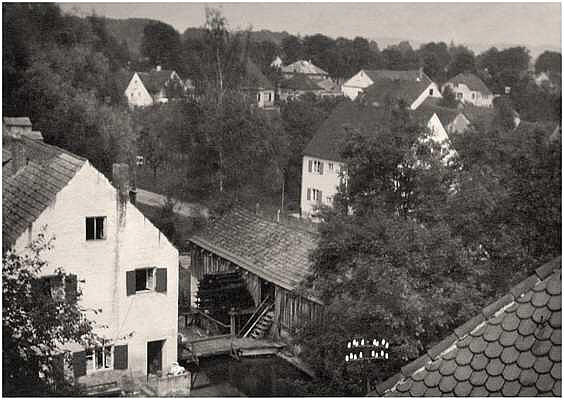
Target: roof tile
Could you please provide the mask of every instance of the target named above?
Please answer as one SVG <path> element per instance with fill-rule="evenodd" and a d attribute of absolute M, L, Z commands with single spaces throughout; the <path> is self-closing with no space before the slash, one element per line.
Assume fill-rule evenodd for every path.
<path fill-rule="evenodd" d="M 551 391 L 554 384 L 554 378 L 549 374 L 539 375 L 536 385 L 537 389 L 541 392 L 547 392 Z"/>
<path fill-rule="evenodd" d="M 518 366 L 523 369 L 528 369 L 532 367 L 534 365 L 535 361 L 535 356 L 529 351 L 525 351 L 527 352 L 522 352 L 519 356 L 517 362 Z"/>
<path fill-rule="evenodd" d="M 500 357 L 502 362 L 506 364 L 510 364 L 516 362 L 520 354 L 518 350 L 514 347 L 508 347 L 503 350 L 503 351 Z"/>
<path fill-rule="evenodd" d="M 471 364 L 472 368 L 476 371 L 479 371 L 484 369 L 487 365 L 489 361 L 489 360 L 486 356 L 482 354 L 478 354 L 473 357 Z"/>
<path fill-rule="evenodd" d="M 508 397 L 514 397 L 518 395 L 521 388 L 521 386 L 518 381 L 513 381 L 511 382 L 507 382 L 503 385 L 502 392 L 503 396 Z"/>
<path fill-rule="evenodd" d="M 473 387 L 468 381 L 464 381 L 458 383 L 454 390 L 454 394 L 458 397 L 464 397 L 468 396 L 471 392 L 473 388 Z"/>
<path fill-rule="evenodd" d="M 439 384 L 439 388 L 443 394 L 447 394 L 452 392 L 457 383 L 457 382 L 453 376 L 444 376 L 441 380 Z"/>
<path fill-rule="evenodd" d="M 431 373 L 427 373 L 427 374 L 424 379 L 424 384 L 429 387 L 436 387 L 439 383 L 442 377 L 439 371 L 435 371 Z"/>
<path fill-rule="evenodd" d="M 506 366 L 503 371 L 503 376 L 506 381 L 510 382 L 518 379 L 521 372 L 521 368 L 516 364 L 512 364 Z"/>
<path fill-rule="evenodd" d="M 486 370 L 482 369 L 482 370 L 473 372 L 470 377 L 470 383 L 475 386 L 479 386 L 484 385 L 488 377 Z"/>
<path fill-rule="evenodd" d="M 500 359 L 496 358 L 489 362 L 486 368 L 486 372 L 487 372 L 489 376 L 496 376 L 501 375 L 505 367 L 505 365 Z"/>
<path fill-rule="evenodd" d="M 493 392 L 499 391 L 503 386 L 504 382 L 505 383 L 504 379 L 500 376 L 489 376 L 487 380 L 485 385 L 488 390 L 488 391 Z"/>

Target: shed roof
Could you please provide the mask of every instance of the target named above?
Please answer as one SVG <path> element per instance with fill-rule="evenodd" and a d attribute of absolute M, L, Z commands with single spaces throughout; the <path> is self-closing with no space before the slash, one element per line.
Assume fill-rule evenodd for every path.
<path fill-rule="evenodd" d="M 456 85 L 459 84 L 463 84 L 467 86 L 471 90 L 480 92 L 487 95 L 491 95 L 492 93 L 490 90 L 480 78 L 474 74 L 470 73 L 460 73 L 448 81 L 449 82 Z"/>
<path fill-rule="evenodd" d="M 2 192 L 3 198 L 2 205 L 3 219 L 2 223 L 3 249 L 13 245 L 18 238 L 39 216 L 55 199 L 58 193 L 64 188 L 88 160 L 53 146 L 26 138 L 21 138 L 21 144 L 27 152 L 37 155 L 29 163 L 14 174 L 10 176 L 3 174 L 2 183 Z"/>
<path fill-rule="evenodd" d="M 411 397 L 434 396 L 504 396 L 508 397 L 545 395 L 561 397 L 561 294 L 562 290 L 561 267 L 561 256 L 538 268 L 532 276 L 511 289 L 509 294 L 483 309 L 482 313 L 455 330 L 451 335 L 427 351 L 425 355 L 403 367 L 400 373 L 379 385 L 373 395 Z"/>
<path fill-rule="evenodd" d="M 296 74 L 288 79 L 281 82 L 280 87 L 286 89 L 298 90 L 307 91 L 319 91 L 324 89 L 319 85 L 305 74 Z"/>
<path fill-rule="evenodd" d="M 33 125 L 32 124 L 29 117 L 4 117 L 3 120 L 6 125 L 11 126 L 19 126 L 30 127 Z"/>
<path fill-rule="evenodd" d="M 261 218 L 254 213 L 241 207 L 235 207 L 223 216 L 210 223 L 199 233 L 190 238 L 190 242 L 224 258 L 264 279 L 288 290 L 294 290 L 305 277 L 309 274 L 310 268 L 309 252 L 315 248 L 317 243 L 317 235 Z"/>

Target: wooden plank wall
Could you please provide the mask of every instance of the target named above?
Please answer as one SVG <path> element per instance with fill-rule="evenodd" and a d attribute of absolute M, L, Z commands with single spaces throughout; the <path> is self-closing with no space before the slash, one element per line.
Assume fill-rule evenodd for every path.
<path fill-rule="evenodd" d="M 280 328 L 285 330 L 291 334 L 297 329 L 310 322 L 320 321 L 323 317 L 323 305 L 317 303 L 277 286 L 276 288 L 275 311 L 275 317 L 279 324 Z"/>

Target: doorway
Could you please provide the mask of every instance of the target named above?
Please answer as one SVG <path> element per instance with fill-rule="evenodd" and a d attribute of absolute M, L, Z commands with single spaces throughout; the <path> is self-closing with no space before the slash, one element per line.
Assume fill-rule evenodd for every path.
<path fill-rule="evenodd" d="M 274 302 L 275 294 L 275 285 L 272 283 L 263 279 L 261 279 L 261 302 L 265 300 L 267 298 L 265 297 L 270 297 L 270 301 Z"/>
<path fill-rule="evenodd" d="M 147 374 L 162 375 L 162 365 L 163 367 L 162 353 L 165 341 L 166 340 L 160 340 L 154 341 L 147 342 Z"/>

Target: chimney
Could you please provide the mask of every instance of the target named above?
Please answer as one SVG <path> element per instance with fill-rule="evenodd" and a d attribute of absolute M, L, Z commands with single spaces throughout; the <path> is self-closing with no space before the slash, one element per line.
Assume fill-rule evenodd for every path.
<path fill-rule="evenodd" d="M 116 188 L 121 202 L 126 202 L 129 198 L 130 195 L 129 190 L 129 166 L 123 163 L 119 164 L 115 163 L 112 169 L 112 182 L 115 187 Z"/>

